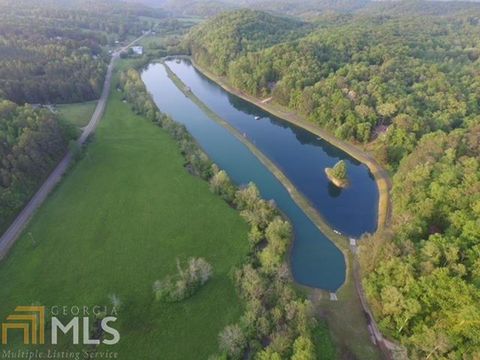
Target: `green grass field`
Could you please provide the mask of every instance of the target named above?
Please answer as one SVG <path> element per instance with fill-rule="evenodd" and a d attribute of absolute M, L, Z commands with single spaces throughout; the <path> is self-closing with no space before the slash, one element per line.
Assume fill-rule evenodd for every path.
<path fill-rule="evenodd" d="M 66 104 L 58 105 L 57 108 L 59 112 L 61 118 L 74 125 L 81 128 L 87 125 L 96 107 L 97 101 L 89 101 L 89 102 Z"/>
<path fill-rule="evenodd" d="M 247 252 L 247 226 L 237 213 L 218 197 L 210 193 L 207 183 L 188 174 L 176 144 L 160 128 L 133 114 L 128 105 L 121 102 L 119 92 L 112 91 L 106 114 L 84 156 L 74 167 L 38 212 L 7 258 L 0 263 L 0 316 L 2 320 L 19 305 L 75 305 L 84 306 L 110 304 L 108 296 L 115 293 L 122 302 L 118 324 L 122 340 L 107 350 L 118 351 L 121 359 L 205 359 L 217 349 L 217 334 L 224 326 L 237 320 L 242 310 L 230 274 L 232 268 L 241 262 Z M 204 257 L 214 266 L 213 279 L 191 298 L 176 304 L 156 303 L 152 291 L 153 282 L 176 270 L 176 258 L 184 259 L 190 256 Z M 19 333 L 10 339 L 13 346 L 18 345 L 21 339 Z"/>
<path fill-rule="evenodd" d="M 330 331 L 325 321 L 320 320 L 318 324 L 313 333 L 313 340 L 315 344 L 316 348 L 317 359 L 326 360 L 334 360 L 338 358 L 336 349 L 332 339 Z"/>

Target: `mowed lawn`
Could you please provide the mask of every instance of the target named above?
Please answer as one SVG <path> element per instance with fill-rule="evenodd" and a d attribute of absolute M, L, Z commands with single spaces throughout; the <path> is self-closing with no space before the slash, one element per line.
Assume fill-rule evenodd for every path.
<path fill-rule="evenodd" d="M 77 127 L 83 127 L 87 125 L 96 107 L 97 101 L 89 101 L 89 102 L 66 104 L 57 105 L 57 108 L 60 115 L 63 119 Z"/>
<path fill-rule="evenodd" d="M 84 156 L 73 168 L 36 215 L 8 257 L 0 263 L 0 317 L 1 321 L 19 305 L 74 305 L 83 306 L 110 304 L 109 295 L 116 294 L 122 302 L 119 316 L 120 343 L 107 349 L 119 352 L 119 359 L 205 359 L 217 349 L 218 332 L 226 325 L 239 319 L 242 309 L 231 279 L 231 269 L 240 263 L 247 253 L 247 226 L 237 213 L 218 197 L 210 193 L 207 183 L 189 174 L 183 167 L 183 160 L 175 142 L 157 126 L 133 114 L 128 105 L 121 102 L 119 93 L 113 90 L 106 114 Z M 185 259 L 191 256 L 203 257 L 214 266 L 214 277 L 192 297 L 180 303 L 170 304 L 155 302 L 152 290 L 152 282 L 176 271 L 176 258 Z M 20 336 L 10 338 L 18 344 Z"/>

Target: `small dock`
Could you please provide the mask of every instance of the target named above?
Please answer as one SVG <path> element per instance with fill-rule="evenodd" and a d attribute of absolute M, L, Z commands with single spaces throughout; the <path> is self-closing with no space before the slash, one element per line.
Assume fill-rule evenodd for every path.
<path fill-rule="evenodd" d="M 349 240 L 351 250 L 355 255 L 358 251 L 357 242 L 357 239 L 350 237 Z"/>

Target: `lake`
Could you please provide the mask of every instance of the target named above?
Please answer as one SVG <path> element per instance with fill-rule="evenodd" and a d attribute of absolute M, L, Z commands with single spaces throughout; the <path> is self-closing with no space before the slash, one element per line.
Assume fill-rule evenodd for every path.
<path fill-rule="evenodd" d="M 198 72 L 186 59 L 179 62 L 169 61 L 168 65 L 185 84 L 209 107 L 238 130 L 282 170 L 299 191 L 304 195 L 331 226 L 346 235 L 357 237 L 366 232 L 375 232 L 378 201 L 378 188 L 368 168 L 345 153 L 307 131 L 274 116 L 240 98 L 230 94 Z M 302 284 L 331 291 L 337 290 L 345 281 L 345 260 L 340 250 L 317 228 L 292 199 L 284 187 L 241 141 L 206 115 L 179 90 L 168 77 L 163 64 L 150 64 L 142 74 L 142 78 L 160 110 L 170 115 L 185 126 L 214 162 L 227 171 L 234 182 L 240 185 L 252 181 L 256 183 L 264 198 L 274 200 L 283 213 L 287 215 L 292 223 L 295 237 L 290 257 L 291 268 L 295 280 Z M 324 173 L 325 167 L 332 166 L 342 158 L 347 162 L 349 179 L 352 185 L 345 189 L 339 189 L 330 184 Z"/>

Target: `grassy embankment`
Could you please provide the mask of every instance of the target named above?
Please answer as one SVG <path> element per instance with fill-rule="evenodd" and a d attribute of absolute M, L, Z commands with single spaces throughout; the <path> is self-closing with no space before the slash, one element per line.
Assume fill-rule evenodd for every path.
<path fill-rule="evenodd" d="M 249 148 L 257 157 L 277 178 L 288 190 L 292 198 L 303 210 L 312 221 L 318 226 L 320 230 L 336 244 L 343 253 L 346 259 L 346 281 L 338 292 L 338 301 L 333 302 L 329 300 L 329 294 L 322 290 L 305 288 L 316 305 L 321 315 L 326 317 L 334 340 L 344 356 L 349 352 L 361 359 L 374 359 L 379 357 L 378 349 L 371 343 L 366 320 L 356 288 L 352 266 L 355 258 L 349 249 L 349 240 L 343 236 L 336 234 L 323 218 L 310 203 L 295 187 L 279 168 L 237 130 L 226 121 L 220 117 L 201 101 L 165 64 L 168 75 L 178 88 L 213 120 L 217 122 L 226 128 Z"/>
<path fill-rule="evenodd" d="M 0 265 L 0 319 L 4 319 L 16 306 L 29 304 L 80 306 L 109 304 L 109 294 L 116 294 L 122 302 L 117 326 L 123 339 L 109 351 L 118 351 L 121 359 L 147 359 L 157 354 L 166 359 L 205 359 L 217 349 L 217 335 L 224 326 L 237 320 L 242 311 L 240 302 L 229 274 L 233 266 L 241 262 L 247 252 L 247 226 L 235 210 L 231 209 L 221 198 L 210 193 L 207 183 L 188 174 L 183 165 L 184 161 L 175 142 L 157 126 L 133 114 L 128 105 L 121 102 L 121 94 L 112 90 L 106 112 L 91 144 L 87 147 L 84 157 L 71 169 L 62 182 L 37 213 L 9 255 Z M 167 304 L 156 302 L 152 290 L 152 282 L 176 271 L 176 258 L 184 259 L 190 256 L 204 257 L 214 266 L 214 275 L 211 281 L 191 298 L 179 303 Z M 12 346 L 19 348 L 20 336 L 11 336 Z M 61 349 L 71 349 L 71 345 L 64 344 Z"/>

